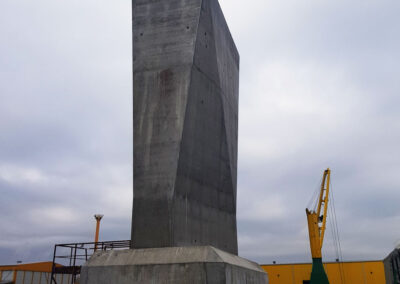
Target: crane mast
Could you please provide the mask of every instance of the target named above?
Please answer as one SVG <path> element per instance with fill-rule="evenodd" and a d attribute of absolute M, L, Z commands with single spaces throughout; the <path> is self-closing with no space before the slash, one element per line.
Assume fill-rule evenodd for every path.
<path fill-rule="evenodd" d="M 306 209 L 306 213 L 307 217 L 309 234 L 311 253 L 313 261 L 312 271 L 310 281 L 311 284 L 329 284 L 329 282 L 322 263 L 322 249 L 326 227 L 327 214 L 329 198 L 330 176 L 331 171 L 328 167 L 324 172 L 321 184 L 317 206 L 312 210 Z"/>

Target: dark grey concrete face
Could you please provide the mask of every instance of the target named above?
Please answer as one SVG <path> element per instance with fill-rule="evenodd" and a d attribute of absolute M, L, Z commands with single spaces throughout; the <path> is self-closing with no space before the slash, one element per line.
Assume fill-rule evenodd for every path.
<path fill-rule="evenodd" d="M 237 255 L 236 206 L 238 113 L 239 56 L 217 0 L 133 0 L 133 92 L 134 114 L 134 193 L 132 239 L 135 248 L 169 247 L 203 245 L 211 245 Z"/>
<path fill-rule="evenodd" d="M 385 272 L 386 284 L 400 283 L 400 248 L 396 249 L 387 256 L 383 261 L 384 265 Z"/>

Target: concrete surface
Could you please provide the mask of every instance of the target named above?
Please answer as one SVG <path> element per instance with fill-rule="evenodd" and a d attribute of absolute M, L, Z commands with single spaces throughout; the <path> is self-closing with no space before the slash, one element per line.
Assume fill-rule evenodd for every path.
<path fill-rule="evenodd" d="M 388 255 L 383 261 L 385 269 L 385 274 L 386 282 L 387 284 L 400 283 L 400 249 L 396 249 Z"/>
<path fill-rule="evenodd" d="M 268 278 L 264 270 L 255 263 L 249 261 L 239 257 L 209 246 L 203 247 L 175 247 L 148 249 L 137 249 L 120 251 L 96 252 L 88 262 L 82 267 L 81 276 L 81 284 L 103 284 L 116 283 L 121 284 L 152 283 L 172 283 L 176 284 L 185 283 L 198 284 L 196 283 L 209 284 L 234 283 L 239 284 L 243 283 L 250 284 L 268 283 Z"/>
<path fill-rule="evenodd" d="M 133 68 L 134 140 L 134 196 L 132 228 L 133 248 L 144 248 L 211 245 L 237 255 L 236 200 L 237 166 L 238 110 L 239 67 L 239 55 L 217 0 L 133 0 Z"/>

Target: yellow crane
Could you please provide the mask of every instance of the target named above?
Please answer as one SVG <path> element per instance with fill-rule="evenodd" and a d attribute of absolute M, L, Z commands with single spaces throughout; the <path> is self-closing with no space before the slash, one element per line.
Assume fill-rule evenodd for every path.
<path fill-rule="evenodd" d="M 310 284 L 329 284 L 327 276 L 322 263 L 322 248 L 326 229 L 326 225 L 328 206 L 329 198 L 330 176 L 331 172 L 329 168 L 324 171 L 323 178 L 321 184 L 317 206 L 312 210 L 306 209 L 306 213 L 307 217 L 309 234 L 310 244 L 312 259 L 312 270 L 310 280 Z"/>

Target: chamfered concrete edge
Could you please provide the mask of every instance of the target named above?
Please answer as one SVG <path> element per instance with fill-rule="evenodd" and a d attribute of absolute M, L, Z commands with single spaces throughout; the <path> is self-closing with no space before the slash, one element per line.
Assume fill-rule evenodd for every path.
<path fill-rule="evenodd" d="M 104 251 L 97 251 L 82 267 L 115 266 L 125 266 L 136 265 L 140 266 L 147 265 L 167 265 L 174 264 L 197 263 L 224 263 L 263 273 L 267 273 L 256 263 L 232 254 L 231 254 L 210 246 L 198 246 L 194 247 L 170 247 L 160 248 L 138 249 Z"/>

